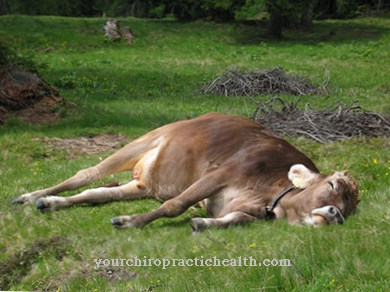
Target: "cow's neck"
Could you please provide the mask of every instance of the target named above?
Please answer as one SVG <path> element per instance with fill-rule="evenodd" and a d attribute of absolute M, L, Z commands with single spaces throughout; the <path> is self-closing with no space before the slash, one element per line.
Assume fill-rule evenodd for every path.
<path fill-rule="evenodd" d="M 289 187 L 280 192 L 271 202 L 269 205 L 269 211 L 274 211 L 279 201 L 287 194 L 296 189 L 298 189 L 293 185 Z"/>
<path fill-rule="evenodd" d="M 298 194 L 303 190 L 299 189 L 293 186 L 290 186 L 279 193 L 273 200 L 270 205 L 270 208 L 273 202 L 276 202 L 275 203 L 272 210 L 277 218 L 283 218 L 288 217 L 288 214 L 291 213 L 290 199 Z"/>

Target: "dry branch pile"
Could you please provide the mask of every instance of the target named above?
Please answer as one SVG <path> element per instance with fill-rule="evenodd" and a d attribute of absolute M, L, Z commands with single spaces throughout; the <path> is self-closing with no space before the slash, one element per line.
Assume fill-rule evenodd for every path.
<path fill-rule="evenodd" d="M 297 105 L 299 102 L 288 104 L 279 98 L 274 98 L 264 103 L 258 103 L 258 107 L 254 115 L 254 120 L 258 123 L 263 125 L 282 136 L 298 137 L 302 136 L 316 140 L 322 143 L 358 136 L 371 137 L 390 137 L 390 116 L 386 116 L 372 112 L 363 111 L 361 107 L 353 104 L 347 106 L 337 102 L 322 110 L 311 109 L 308 104 L 302 109 L 298 109 Z"/>
<path fill-rule="evenodd" d="M 316 87 L 302 77 L 298 76 L 289 76 L 279 67 L 266 71 L 259 70 L 251 72 L 243 72 L 243 73 L 233 70 L 229 70 L 202 88 L 204 93 L 228 96 L 252 96 L 272 94 L 308 95 L 315 94 L 320 94 L 326 92 L 325 86 Z"/>

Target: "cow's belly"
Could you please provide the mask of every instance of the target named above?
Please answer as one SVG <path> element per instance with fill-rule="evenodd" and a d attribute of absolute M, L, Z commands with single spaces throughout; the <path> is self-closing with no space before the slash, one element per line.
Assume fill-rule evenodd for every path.
<path fill-rule="evenodd" d="M 161 186 L 156 189 L 154 189 L 153 195 L 158 201 L 163 202 L 167 201 L 173 198 L 178 196 L 181 192 L 174 188 L 175 187 L 165 186 Z"/>
<path fill-rule="evenodd" d="M 144 153 L 134 167 L 132 172 L 133 180 L 138 181 L 138 185 L 145 190 L 148 195 L 162 202 L 169 200 L 177 196 L 190 186 L 194 182 L 181 178 L 180 180 L 180 174 L 185 178 L 186 175 L 183 176 L 183 172 L 177 173 L 180 167 L 174 167 L 165 163 L 161 163 L 159 160 L 159 155 L 161 150 L 161 146 L 158 146 Z M 156 171 L 156 167 L 158 167 L 159 171 Z"/>

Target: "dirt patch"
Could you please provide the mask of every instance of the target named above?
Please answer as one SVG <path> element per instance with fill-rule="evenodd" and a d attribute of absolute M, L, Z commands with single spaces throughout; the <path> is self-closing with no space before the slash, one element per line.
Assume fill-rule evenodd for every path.
<path fill-rule="evenodd" d="M 48 282 L 42 281 L 40 284 L 42 291 L 60 291 L 63 285 L 76 279 L 80 279 L 81 278 L 85 279 L 86 283 L 98 279 L 96 278 L 107 279 L 109 282 L 114 283 L 120 281 L 128 282 L 138 277 L 138 273 L 134 272 L 130 270 L 126 267 L 107 267 L 95 269 L 90 263 L 84 262 L 80 262 L 78 267 L 67 271 L 61 274 L 58 278 L 52 279 Z"/>
<path fill-rule="evenodd" d="M 97 154 L 104 153 L 111 150 L 117 150 L 127 144 L 128 140 L 125 136 L 121 135 L 115 135 L 104 134 L 90 137 L 66 138 L 68 139 L 52 138 L 46 137 L 39 139 L 47 147 L 53 150 L 60 149 L 66 152 L 69 159 L 74 158 L 81 155 L 92 155 Z"/>
<path fill-rule="evenodd" d="M 59 111 L 61 107 L 66 106 L 66 102 L 62 98 L 57 90 L 41 78 L 38 74 L 25 71 L 18 68 L 12 65 L 7 65 L 0 68 L 0 125 L 5 123 L 9 117 L 16 117 L 28 122 L 37 124 L 48 123 L 52 123 L 60 119 Z"/>
<path fill-rule="evenodd" d="M 139 275 L 136 273 L 128 270 L 124 267 L 116 267 L 112 266 L 114 267 L 105 267 L 101 269 L 93 270 L 95 276 L 106 278 L 111 281 L 113 282 L 118 281 L 125 281 L 136 278 Z M 81 273 L 88 275 L 88 276 L 92 274 L 90 270 L 86 270 Z"/>

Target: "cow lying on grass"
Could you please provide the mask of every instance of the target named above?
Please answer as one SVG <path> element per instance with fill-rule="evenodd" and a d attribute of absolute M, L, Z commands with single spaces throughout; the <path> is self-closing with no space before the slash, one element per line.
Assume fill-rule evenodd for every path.
<path fill-rule="evenodd" d="M 55 210 L 83 203 L 101 203 L 110 201 L 154 198 L 164 203 L 159 208 L 148 213 L 122 216 L 111 219 L 113 225 L 119 227 L 142 227 L 154 220 L 164 217 L 175 217 L 185 212 L 189 207 L 202 202 L 211 218 L 193 218 L 190 223 L 195 232 L 212 226 L 225 227 L 235 224 L 245 223 L 260 219 L 286 218 L 290 224 L 326 225 L 334 223 L 343 223 L 347 216 L 355 212 L 358 201 L 358 184 L 344 171 L 327 175 L 321 174 L 310 159 L 287 142 L 259 124 L 243 117 L 210 113 L 194 119 L 172 123 L 154 130 L 135 140 L 95 166 L 79 171 L 72 177 L 56 186 L 22 195 L 14 199 L 12 203 L 23 203 L 36 200 L 36 207 L 42 211 Z M 66 191 L 78 189 L 106 176 L 120 171 L 132 171 L 133 180 L 124 185 L 108 188 L 88 189 L 77 195 L 67 197 L 51 196 Z"/>

